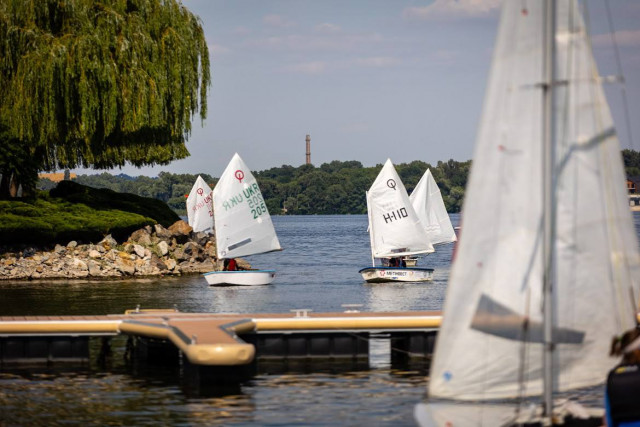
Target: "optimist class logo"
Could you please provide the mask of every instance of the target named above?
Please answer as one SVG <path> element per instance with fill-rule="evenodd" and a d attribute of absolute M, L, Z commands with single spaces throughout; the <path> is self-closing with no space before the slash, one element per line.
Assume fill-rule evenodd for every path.
<path fill-rule="evenodd" d="M 198 195 L 202 196 L 204 192 L 205 191 L 201 188 L 198 188 L 197 191 Z"/>
<path fill-rule="evenodd" d="M 245 176 L 243 171 L 241 170 L 236 170 L 235 172 L 235 176 L 237 180 L 241 183 Z"/>
<path fill-rule="evenodd" d="M 387 182 L 387 186 L 395 191 L 397 185 L 395 180 L 393 179 L 389 179 Z"/>

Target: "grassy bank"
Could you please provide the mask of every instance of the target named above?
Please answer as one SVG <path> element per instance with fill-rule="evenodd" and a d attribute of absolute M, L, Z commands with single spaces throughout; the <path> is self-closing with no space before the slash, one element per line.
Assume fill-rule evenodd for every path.
<path fill-rule="evenodd" d="M 6 249 L 14 247 L 35 246 L 51 246 L 57 243 L 64 244 L 72 240 L 84 243 L 100 241 L 105 235 L 110 234 L 117 240 L 122 240 L 132 232 L 144 226 L 159 223 L 167 228 L 180 218 L 164 203 L 158 200 L 125 193 L 117 193 L 111 190 L 90 188 L 70 181 L 64 181 L 49 192 L 42 192 L 34 199 L 25 199 L 0 201 L 0 244 Z"/>

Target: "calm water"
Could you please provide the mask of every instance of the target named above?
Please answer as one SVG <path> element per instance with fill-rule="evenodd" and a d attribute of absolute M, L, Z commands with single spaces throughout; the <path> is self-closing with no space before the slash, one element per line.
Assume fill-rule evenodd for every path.
<path fill-rule="evenodd" d="M 294 373 L 262 375 L 231 389 L 194 389 L 184 384 L 179 371 L 167 368 L 130 368 L 121 359 L 124 339 L 114 339 L 114 357 L 103 365 L 93 359 L 88 367 L 68 369 L 32 369 L 20 371 L 0 371 L 0 426 L 51 425 L 275 425 L 368 425 L 385 426 L 414 425 L 412 414 L 414 405 L 425 398 L 426 380 L 424 372 L 391 370 L 388 358 L 388 342 L 371 342 L 372 356 L 369 370 L 357 372 Z M 343 311 L 342 304 L 362 304 L 362 311 L 424 310 L 441 309 L 450 265 L 452 245 L 444 245 L 419 264 L 435 268 L 434 282 L 427 284 L 365 284 L 357 271 L 371 263 L 366 216 L 273 217 L 284 252 L 248 258 L 254 267 L 275 268 L 279 274 L 271 286 L 248 288 L 209 288 L 201 276 L 130 281 L 78 282 L 32 282 L 0 285 L 0 315 L 112 314 L 133 308 L 170 308 L 174 306 L 185 312 L 222 312 L 226 313 L 287 312 L 300 307 L 320 312 Z M 636 227 L 640 230 L 640 213 L 634 213 Z M 97 351 L 97 340 L 91 344 Z"/>

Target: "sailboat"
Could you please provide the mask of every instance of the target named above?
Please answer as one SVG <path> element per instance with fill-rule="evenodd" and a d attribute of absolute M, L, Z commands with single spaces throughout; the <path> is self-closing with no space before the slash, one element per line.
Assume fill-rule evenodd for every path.
<path fill-rule="evenodd" d="M 380 259 L 385 261 L 401 259 L 407 256 L 430 253 L 435 251 L 409 199 L 407 192 L 390 159 L 388 159 L 372 185 L 366 195 L 369 224 L 369 230 L 372 258 L 372 266 L 364 268 L 358 271 L 366 282 L 420 282 L 433 280 L 433 269 L 414 267 L 406 267 L 383 265 L 376 266 L 376 259 Z"/>
<path fill-rule="evenodd" d="M 447 211 L 439 188 L 430 170 L 431 169 L 427 169 L 414 189 L 409 197 L 412 205 L 426 231 L 432 245 L 436 246 L 442 244 L 457 242 L 457 237 Z M 418 257 L 411 257 L 407 259 L 407 265 L 415 265 Z"/>
<path fill-rule="evenodd" d="M 636 325 L 640 271 L 638 244 L 628 205 L 620 148 L 584 24 L 576 0 L 539 2 L 504 1 L 491 70 L 463 209 L 464 237 L 460 240 L 447 289 L 442 322 L 431 367 L 427 404 L 419 404 L 414 412 L 420 425 L 465 425 L 458 417 L 471 416 L 475 425 L 511 425 L 527 415 L 526 407 L 533 404 L 543 421 L 550 424 L 557 412 L 556 399 L 581 388 L 602 384 L 618 360 L 608 357 L 611 339 Z M 511 404 L 497 405 L 499 400 Z"/>
<path fill-rule="evenodd" d="M 194 232 L 204 232 L 209 233 L 213 231 L 213 198 L 211 189 L 200 175 L 198 176 L 187 198 L 186 204 L 187 210 L 188 223 L 192 228 Z"/>
<path fill-rule="evenodd" d="M 260 190 L 255 178 L 240 156 L 236 153 L 222 174 L 213 191 L 214 223 L 217 256 L 219 260 L 241 257 L 282 250 L 271 219 Z M 209 285 L 265 285 L 271 283 L 275 277 L 275 270 L 239 270 L 235 271 L 214 271 L 203 274 Z"/>

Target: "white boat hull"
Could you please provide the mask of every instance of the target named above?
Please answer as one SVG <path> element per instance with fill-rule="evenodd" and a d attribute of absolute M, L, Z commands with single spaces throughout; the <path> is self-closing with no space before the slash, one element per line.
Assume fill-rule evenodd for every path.
<path fill-rule="evenodd" d="M 360 270 L 359 272 L 365 281 L 372 283 L 383 282 L 424 282 L 433 280 L 433 269 L 414 267 L 369 267 Z"/>
<path fill-rule="evenodd" d="M 270 284 L 275 278 L 275 270 L 240 270 L 238 271 L 214 271 L 204 274 L 205 279 L 210 286 L 257 286 Z"/>

